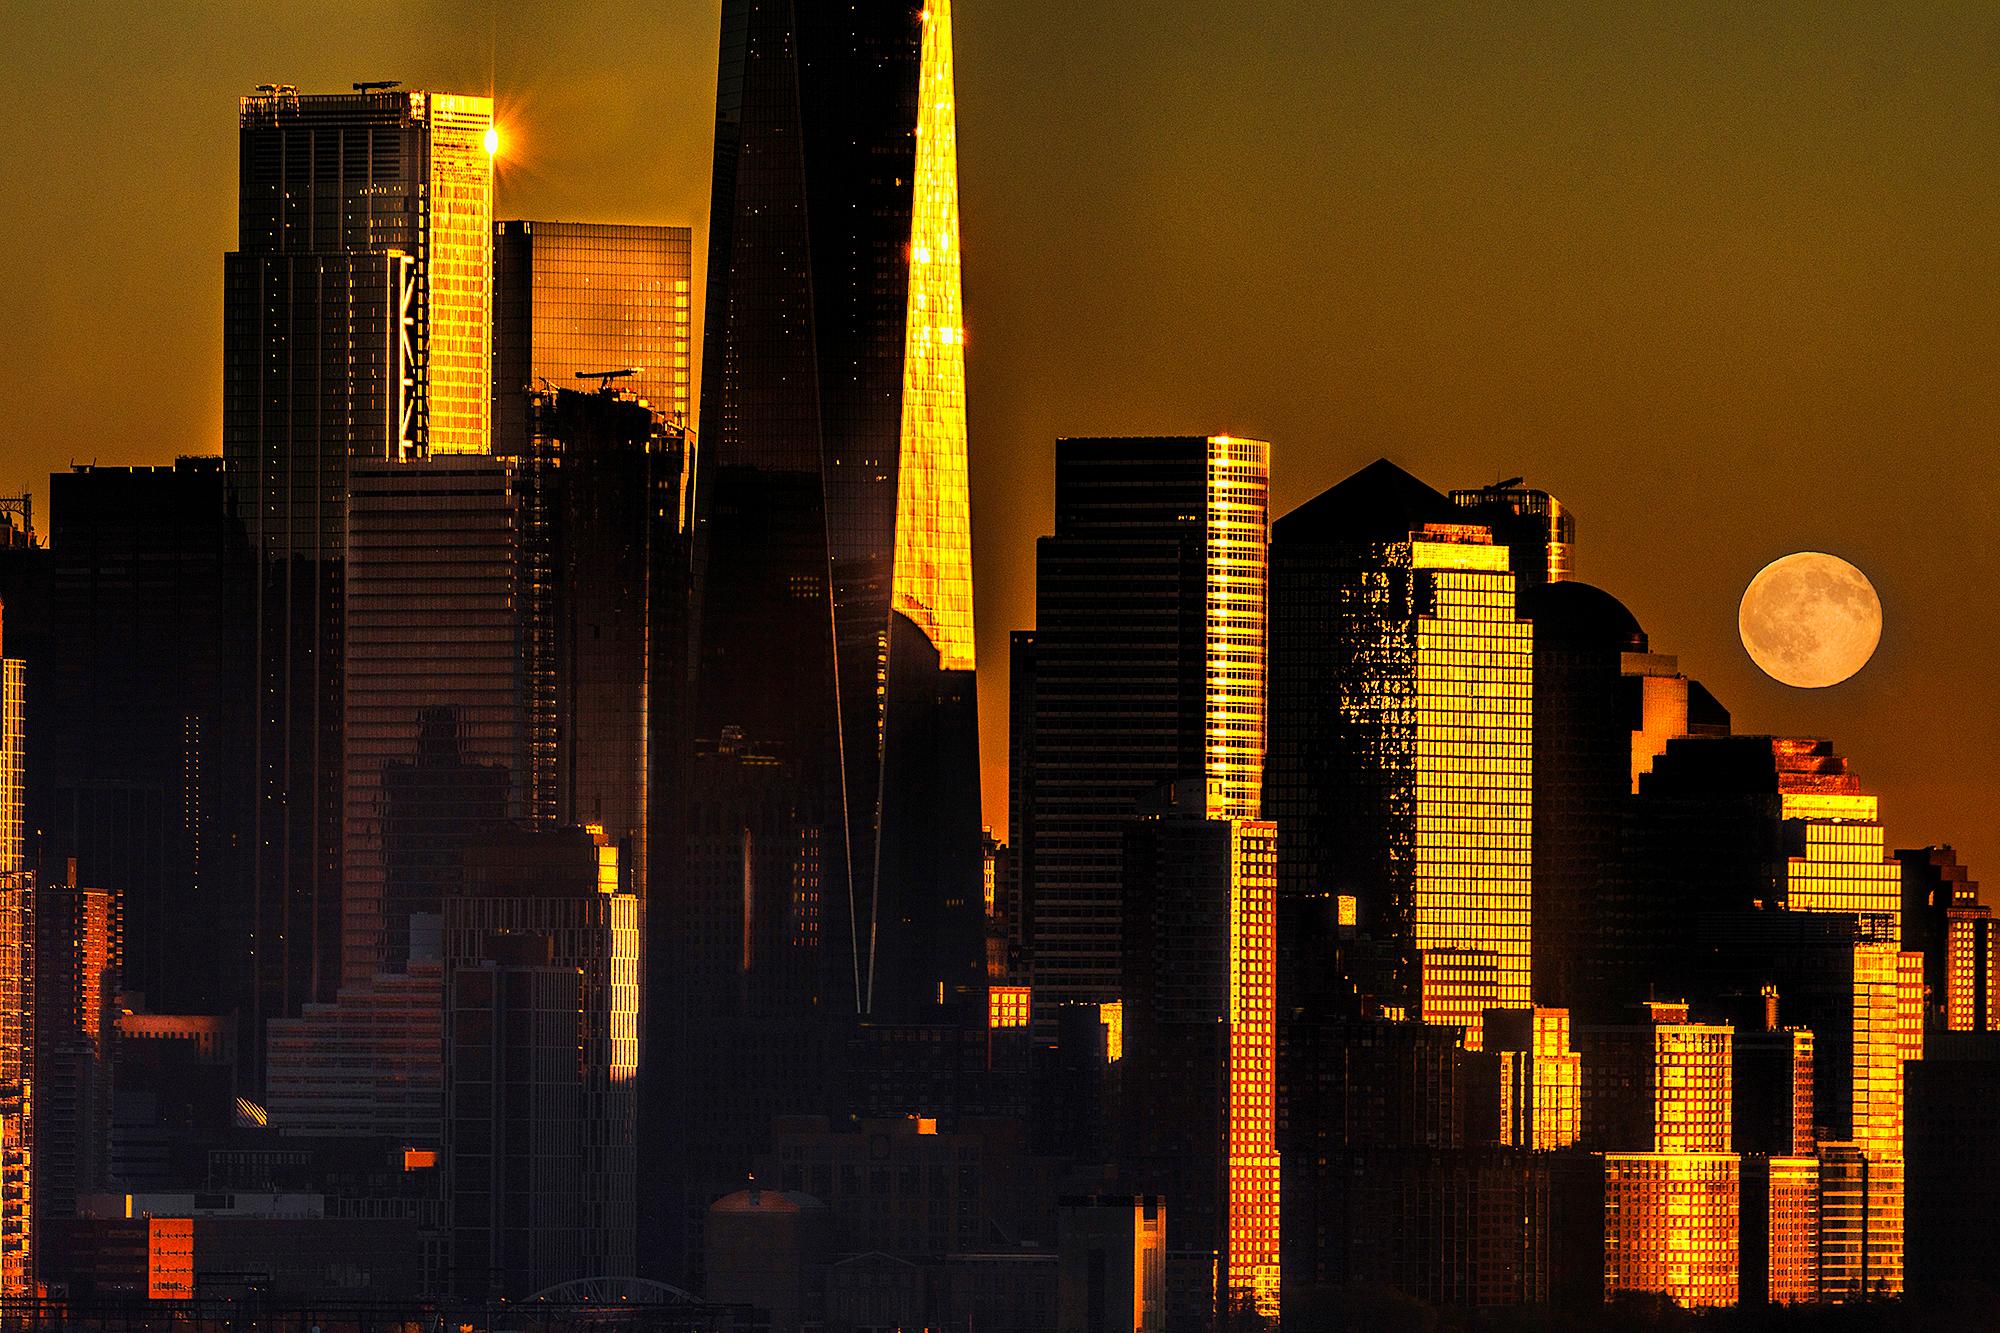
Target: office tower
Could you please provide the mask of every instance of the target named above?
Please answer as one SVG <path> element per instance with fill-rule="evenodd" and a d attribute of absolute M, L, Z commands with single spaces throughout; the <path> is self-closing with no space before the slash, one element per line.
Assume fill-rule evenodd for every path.
<path fill-rule="evenodd" d="M 494 260 L 494 450 L 507 455 L 524 451 L 530 423 L 529 396 L 536 389 L 579 388 L 579 372 L 625 371 L 617 383 L 671 423 L 687 424 L 691 411 L 691 231 L 685 227 L 505 220 L 496 225 Z"/>
<path fill-rule="evenodd" d="M 1530 1007 L 1533 626 L 1518 617 L 1510 552 L 1439 493 L 1382 459 L 1276 521 L 1271 544 L 1272 745 L 1266 806 L 1279 828 L 1281 905 L 1323 894 L 1354 896 L 1360 930 L 1386 945 L 1384 975 L 1354 979 L 1378 1003 L 1430 1023 L 1461 1025 L 1476 1049 L 1485 1009 Z"/>
<path fill-rule="evenodd" d="M 1068 1195 L 1059 1202 L 1057 1333 L 1094 1333 L 1114 1329 L 1136 1333 L 1163 1333 L 1168 1325 L 1165 1285 L 1167 1222 L 1165 1202 L 1156 1196 L 1110 1195 Z"/>
<path fill-rule="evenodd" d="M 688 566 L 684 436 L 645 405 L 617 393 L 564 390 L 529 395 L 530 436 L 521 469 L 525 667 L 528 695 L 528 810 L 535 820 L 560 826 L 596 825 L 616 847 L 629 886 L 643 894 L 648 887 L 652 794 L 685 780 L 684 758 L 668 752 L 669 737 L 681 735 Z"/>
<path fill-rule="evenodd" d="M 1684 736 L 1728 736 L 1731 731 L 1731 715 L 1700 682 L 1681 674 L 1676 656 L 1645 651 L 1623 653 L 1620 666 L 1625 682 L 1631 746 L 1630 791 L 1637 795 L 1642 779 L 1672 740 Z"/>
<path fill-rule="evenodd" d="M 1265 735 L 1264 680 L 1265 577 L 1270 447 L 1263 442 L 1216 436 L 1061 440 L 1056 445 L 1055 534 L 1037 542 L 1036 629 L 1015 642 L 1017 788 L 1027 798 L 1011 838 L 1021 857 L 1030 954 L 1038 1013 L 1051 1016 L 1063 1003 L 1105 1003 L 1118 998 L 1121 829 L 1141 800 L 1163 784 L 1197 776 L 1205 783 L 1207 812 L 1223 818 L 1256 819 Z"/>
<path fill-rule="evenodd" d="M 800 830 L 818 829 L 828 907 L 826 1006 L 896 1022 L 936 1010 L 939 996 L 975 1018 L 984 1014 L 973 630 L 951 4 L 905 3 L 839 8 L 728 3 L 723 5 L 697 510 L 699 627 L 694 663 L 694 738 L 714 743 L 732 725 L 750 745 L 778 747 L 798 769 Z M 732 819 L 729 811 L 704 811 L 697 791 L 691 821 Z"/>
<path fill-rule="evenodd" d="M 1649 988 L 1719 998 L 1724 990 L 1753 995 L 1761 983 L 1774 982 L 1788 1003 L 1794 993 L 1775 977 L 1719 977 L 1704 959 L 1711 916 L 1764 907 L 1798 913 L 1836 914 L 1867 922 L 1866 938 L 1895 948 L 1902 905 L 1900 869 L 1884 855 L 1877 803 L 1828 742 L 1763 736 L 1690 736 L 1671 740 L 1641 781 L 1618 892 L 1630 910 L 1620 922 L 1618 986 L 1628 995 L 1646 995 Z M 1818 1023 L 1801 1019 L 1818 1033 L 1822 1055 L 1834 1037 Z"/>
<path fill-rule="evenodd" d="M 252 628 L 243 533 L 232 512 L 221 459 L 182 458 L 160 467 L 77 466 L 51 476 L 53 584 L 52 645 L 31 669 L 52 721 L 35 723 L 46 752 L 30 756 L 31 795 L 45 832 L 44 865 L 76 861 L 79 881 L 117 889 L 125 928 L 122 983 L 156 1012 L 221 1013 L 249 1005 L 250 961 L 256 949 L 248 898 L 252 777 L 247 689 Z"/>
<path fill-rule="evenodd" d="M 1802 1026 L 1735 1032 L 1733 1079 L 1735 1100 L 1734 1141 L 1737 1151 L 1778 1156 L 1810 1156 L 1813 1151 L 1815 1120 L 1815 1034 Z"/>
<path fill-rule="evenodd" d="M 951 5 L 907 3 L 835 8 L 726 2 L 722 14 L 695 518 L 688 705 L 671 764 L 725 770 L 674 782 L 673 860 L 649 923 L 655 972 L 671 971 L 649 1003 L 648 1123 L 672 1124 L 682 1142 L 648 1150 L 648 1264 L 683 1281 L 707 1200 L 739 1185 L 751 1151 L 768 1135 L 768 1099 L 815 1104 L 825 1092 L 835 1050 L 856 1018 L 900 1024 L 941 1014 L 974 1025 L 985 1017 L 979 797 Z M 714 1052 L 703 1093 L 676 1086 L 683 1050 Z M 681 916 L 679 906 L 733 881 L 738 890 L 714 915 Z M 730 1140 L 711 1149 L 696 1138 L 695 1123 L 727 1122 Z M 736 1041 L 733 1015 L 756 1010 L 759 1044 Z"/>
<path fill-rule="evenodd" d="M 1895 851 L 1902 878 L 1902 929 L 1904 946 L 1923 955 L 1927 998 L 1925 1024 L 1927 1031 L 1985 1032 L 2000 1029 L 2000 986 L 1996 986 L 1996 963 L 2000 963 L 2000 934 L 1995 931 L 1991 908 L 1980 902 L 1979 887 L 1948 845 Z"/>
<path fill-rule="evenodd" d="M 1573 1146 L 1581 1138 L 1582 1061 L 1571 1045 L 1570 1015 L 1566 1010 L 1538 1007 L 1525 1010 L 1495 1009 L 1485 1016 L 1485 1050 L 1495 1071 L 1498 1096 L 1498 1142 L 1505 1146 L 1543 1151 Z"/>
<path fill-rule="evenodd" d="M 245 526 L 253 558 L 255 799 L 250 841 L 257 850 L 248 912 L 256 977 L 246 1050 L 262 1052 L 262 1022 L 331 996 L 340 975 L 344 575 L 348 473 L 352 459 L 407 461 L 429 455 L 487 452 L 490 442 L 492 182 L 490 99 L 394 90 L 320 96 L 267 84 L 240 102 L 239 246 L 225 260 L 223 451 L 234 505 Z"/>
<path fill-rule="evenodd" d="M 1452 490 L 1449 500 L 1467 514 L 1464 520 L 1488 527 L 1496 542 L 1511 548 L 1511 564 L 1522 591 L 1575 578 L 1575 517 L 1561 502 L 1543 490 L 1521 487 L 1519 477 L 1481 488 Z"/>
<path fill-rule="evenodd" d="M 527 809 L 526 699 L 519 600 L 521 540 L 517 478 L 512 464 L 485 457 L 443 456 L 407 462 L 357 460 L 350 464 L 345 588 L 343 922 L 342 986 L 360 987 L 381 973 L 400 971 L 409 955 L 412 914 L 437 915 L 462 874 L 458 850 L 505 820 L 522 817 Z"/>
<path fill-rule="evenodd" d="M 34 1148 L 34 1208 L 39 1235 L 38 1275 L 45 1281 L 59 1278 L 66 1258 L 52 1242 L 47 1222 L 74 1214 L 80 1196 L 110 1187 L 113 1048 L 118 1007 L 120 935 L 117 892 L 78 885 L 72 860 L 66 883 L 38 883 L 33 897 L 34 977 L 32 1076 L 35 1103 Z"/>
<path fill-rule="evenodd" d="M 1604 1295 L 1630 1291 L 1661 1293 L 1686 1306 L 1732 1305 L 1738 1299 L 1740 1160 L 1732 1150 L 1732 1027 L 1690 1021 L 1686 1003 L 1654 1001 L 1643 1006 L 1640 1023 L 1579 1029 L 1584 1065 L 1584 1142 L 1604 1155 Z"/>
<path fill-rule="evenodd" d="M 622 888 L 616 849 L 586 829 L 514 830 L 495 832 L 465 849 L 465 882 L 445 902 L 446 1193 L 456 1286 L 471 1295 L 494 1291 L 511 1300 L 562 1281 L 634 1272 L 636 1075 L 638 1053 L 639 897 Z"/>
<path fill-rule="evenodd" d="M 1601 1019 L 1631 996 L 1601 996 L 1594 985 L 1606 934 L 1615 934 L 1616 902 L 1612 897 L 1622 823 L 1630 798 L 1629 762 L 1635 724 L 1622 665 L 1625 655 L 1648 650 L 1645 633 L 1619 600 L 1588 583 L 1552 580 L 1520 591 L 1520 614 L 1534 624 L 1533 701 L 1533 916 L 1535 927 L 1532 976 L 1535 999 L 1550 1005 L 1574 1007 L 1587 1018 Z"/>
<path fill-rule="evenodd" d="M 1126 1122 L 1118 1155 L 1142 1188 L 1177 1201 L 1171 1267 L 1191 1261 L 1205 1275 L 1200 1305 L 1176 1312 L 1196 1322 L 1225 1314 L 1243 1302 L 1275 1318 L 1279 1299 L 1279 1167 L 1275 1144 L 1275 830 L 1265 821 L 1209 816 L 1205 781 L 1190 779 L 1141 804 L 1124 837 L 1122 1094 Z"/>

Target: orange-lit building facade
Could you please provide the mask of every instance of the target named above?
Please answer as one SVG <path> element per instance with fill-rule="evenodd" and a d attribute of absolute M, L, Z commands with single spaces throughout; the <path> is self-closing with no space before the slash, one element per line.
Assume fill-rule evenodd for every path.
<path fill-rule="evenodd" d="M 1948 845 L 1895 851 L 1901 869 L 1903 889 L 1902 924 L 1904 947 L 1922 952 L 1927 992 L 1925 1027 L 1937 1031 L 1982 1032 L 2000 1030 L 2000 932 L 1996 932 L 1991 908 L 1980 901 L 1979 887 Z"/>
<path fill-rule="evenodd" d="M 1272 748 L 1265 807 L 1280 829 L 1280 894 L 1297 899 L 1326 894 L 1352 894 L 1362 933 L 1392 944 L 1377 975 L 1356 975 L 1356 987 L 1383 1010 L 1465 1029 L 1468 1048 L 1478 1049 L 1486 1010 L 1530 1008 L 1533 626 L 1518 616 L 1510 551 L 1441 494 L 1385 460 L 1371 465 L 1282 518 L 1272 527 L 1271 582 Z"/>
<path fill-rule="evenodd" d="M 1126 836 L 1121 1090 L 1127 1107 L 1120 1154 L 1144 1186 L 1179 1201 L 1173 1248 L 1180 1268 L 1205 1255 L 1216 1270 L 1205 1311 L 1182 1310 L 1191 1319 L 1247 1301 L 1265 1315 L 1276 1316 L 1279 1296 L 1279 1165 L 1275 1142 L 1276 977 L 1275 830 L 1266 822 L 1206 815 L 1205 783 L 1192 779 L 1173 788 L 1173 800 L 1136 819 Z"/>
<path fill-rule="evenodd" d="M 1585 1143 L 1604 1153 L 1604 1291 L 1607 1298 L 1621 1292 L 1658 1292 L 1687 1307 L 1731 1305 L 1738 1299 L 1741 1163 L 1732 1149 L 1732 1027 L 1691 1021 L 1685 1002 L 1649 1002 L 1641 1007 L 1642 1022 L 1626 1026 L 1584 1028 L 1579 1034 L 1585 1070 L 1583 1121 Z"/>
<path fill-rule="evenodd" d="M 1566 1010 L 1537 1007 L 1529 1010 L 1493 1009 L 1485 1014 L 1485 1048 L 1497 1072 L 1499 1142 L 1503 1145 L 1540 1151 L 1574 1146 L 1582 1135 L 1582 1057 L 1571 1046 L 1570 1015 Z"/>

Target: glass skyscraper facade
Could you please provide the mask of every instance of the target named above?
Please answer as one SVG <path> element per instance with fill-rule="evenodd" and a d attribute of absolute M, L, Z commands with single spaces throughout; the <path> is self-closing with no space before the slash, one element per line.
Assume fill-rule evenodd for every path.
<path fill-rule="evenodd" d="M 647 1261 L 676 1280 L 690 1280 L 691 1224 L 707 1186 L 738 1188 L 776 1113 L 823 1107 L 840 1044 L 855 1024 L 957 1023 L 982 1031 L 986 1015 L 982 839 L 975 689 L 951 4 L 828 6 L 725 1 L 722 13 L 700 415 L 694 485 L 688 693 L 665 764 L 677 808 L 655 810 L 647 1119 L 674 1128 L 646 1150 Z"/>
<path fill-rule="evenodd" d="M 290 86 L 265 85 L 240 101 L 239 245 L 225 259 L 223 450 L 234 503 L 258 567 L 252 579 L 254 749 L 253 859 L 248 910 L 253 980 L 245 1016 L 254 1088 L 264 1019 L 297 1013 L 306 1000 L 331 1000 L 340 972 L 343 799 L 344 613 L 349 466 L 352 459 L 403 461 L 491 448 L 492 220 L 491 99 L 399 90 L 304 96 Z"/>
<path fill-rule="evenodd" d="M 1121 830 L 1141 801 L 1163 784 L 1200 779 L 1206 813 L 1224 818 L 1258 818 L 1265 737 L 1265 653 L 1269 446 L 1265 442 L 1224 436 L 1059 439 L 1056 446 L 1055 533 L 1037 541 L 1036 630 L 1014 638 L 1011 842 L 1020 861 L 1025 908 L 1024 943 L 1032 957 L 1038 1031 L 1052 1034 L 1055 1012 L 1064 1003 L 1103 1004 L 1120 996 Z"/>
<path fill-rule="evenodd" d="M 950 3 L 835 7 L 730 3 L 723 8 L 696 515 L 698 544 L 693 737 L 713 743 L 732 727 L 749 743 L 777 746 L 798 770 L 798 826 L 819 829 L 828 900 L 827 1003 L 875 1018 L 907 1017 L 970 998 L 983 979 L 981 856 Z"/>
<path fill-rule="evenodd" d="M 633 370 L 617 387 L 643 400 L 666 421 L 686 425 L 692 416 L 692 353 L 691 232 L 687 227 L 503 220 L 495 230 L 494 451 L 514 454 L 529 428 L 528 395 L 531 391 L 588 387 L 577 380 L 578 372 Z"/>
<path fill-rule="evenodd" d="M 1354 979 L 1371 1003 L 1411 1018 L 1463 1027 L 1476 1049 L 1487 1008 L 1530 1008 L 1533 628 L 1517 614 L 1509 550 L 1437 492 L 1383 460 L 1278 520 L 1272 542 L 1272 698 L 1277 724 L 1265 797 L 1280 830 L 1280 893 L 1294 903 L 1344 894 L 1355 898 L 1359 928 L 1390 946 L 1377 975 Z"/>

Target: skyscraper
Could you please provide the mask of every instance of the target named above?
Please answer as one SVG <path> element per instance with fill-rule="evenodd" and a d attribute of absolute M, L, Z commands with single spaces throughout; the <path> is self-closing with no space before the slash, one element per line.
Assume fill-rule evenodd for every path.
<path fill-rule="evenodd" d="M 636 1095 L 639 1015 L 639 897 L 621 888 L 617 850 L 583 829 L 498 831 L 465 851 L 466 885 L 446 903 L 446 1186 L 458 1287 L 474 1294 L 496 1289 L 511 1299 L 562 1281 L 634 1271 Z"/>
<path fill-rule="evenodd" d="M 221 459 L 182 458 L 160 467 L 75 466 L 50 478 L 54 598 L 50 642 L 31 668 L 41 705 L 35 726 L 41 753 L 30 754 L 30 788 L 45 831 L 45 866 L 75 859 L 80 882 L 116 889 L 127 931 L 121 981 L 155 1012 L 224 1013 L 249 1004 L 250 920 L 250 711 L 244 699 L 253 630 L 242 531 L 231 510 Z"/>
<path fill-rule="evenodd" d="M 1246 1302 L 1275 1318 L 1279 1296 L 1279 1171 L 1274 1132 L 1276 1052 L 1274 830 L 1266 821 L 1207 816 L 1205 782 L 1196 779 L 1165 789 L 1164 798 L 1144 803 L 1125 831 L 1121 993 L 1125 1018 L 1121 1086 L 1126 1119 L 1118 1154 L 1141 1188 L 1178 1200 L 1177 1223 L 1169 1254 L 1169 1301 L 1181 1293 L 1173 1271 L 1191 1260 L 1199 1272 L 1219 1276 L 1198 1286 L 1207 1301 L 1178 1313 L 1198 1323 Z"/>
<path fill-rule="evenodd" d="M 1265 600 L 1269 446 L 1261 441 L 1216 436 L 1061 439 L 1056 446 L 1055 534 L 1037 541 L 1036 629 L 1015 641 L 1015 756 L 1027 766 L 1013 785 L 1025 801 L 1012 834 L 1021 865 L 1038 1026 L 1048 1031 L 1061 1004 L 1111 1002 L 1119 997 L 1122 832 L 1142 800 L 1162 785 L 1196 778 L 1203 784 L 1205 813 L 1222 818 L 1257 818 L 1265 737 Z"/>
<path fill-rule="evenodd" d="M 672 828 L 650 932 L 654 973 L 647 1121 L 673 1125 L 678 1144 L 648 1148 L 648 1261 L 684 1281 L 705 1203 L 738 1185 L 768 1131 L 769 1092 L 794 1104 L 819 1100 L 831 1071 L 825 1054 L 854 1021 L 905 1022 L 941 1014 L 981 1024 L 985 1013 L 981 846 L 951 3 L 827 7 L 728 0 L 722 6 L 698 458 L 695 469 L 689 703 L 668 764 L 690 777 L 671 786 L 678 809 L 655 811 L 655 827 Z M 705 1148 L 691 1126 L 706 1117 L 730 1127 L 731 1143 Z M 755 1014 L 756 1043 L 737 1041 L 733 1015 Z M 674 1073 L 704 1050 L 702 1087 Z"/>
<path fill-rule="evenodd" d="M 5 639 L 0 636 L 0 1298 L 31 1295 L 34 1279 L 33 1189 L 34 967 L 35 934 L 34 883 L 22 860 L 22 815 L 25 736 L 25 666 L 21 660 L 4 656 Z"/>
<path fill-rule="evenodd" d="M 343 610 L 348 470 L 351 459 L 409 460 L 432 454 L 487 452 L 490 444 L 492 179 L 490 99 L 393 90 L 319 96 L 267 84 L 240 102 L 239 248 L 225 258 L 223 447 L 235 501 L 259 569 L 254 577 L 256 793 L 251 836 L 257 853 L 249 909 L 256 973 L 248 1050 L 261 1051 L 261 1021 L 331 995 L 339 973 Z"/>
<path fill-rule="evenodd" d="M 940 994 L 982 1013 L 981 864 L 951 4 L 902 3 L 836 8 L 728 1 L 723 8 L 699 473 L 694 736 L 712 742 L 734 726 L 749 743 L 780 746 L 799 770 L 801 825 L 821 828 L 828 901 L 828 1005 L 886 1020 L 934 1009 Z"/>
<path fill-rule="evenodd" d="M 497 825 L 527 812 L 526 702 L 520 606 L 521 540 L 517 473 L 510 464 L 493 458 L 445 456 L 407 462 L 357 460 L 350 465 L 344 688 L 343 986 L 362 985 L 380 973 L 400 971 L 408 957 L 411 914 L 437 914 L 460 877 L 459 850 Z"/>
<path fill-rule="evenodd" d="M 1317 896 L 1351 895 L 1363 930 L 1388 946 L 1384 976 L 1354 978 L 1376 1003 L 1426 1022 L 1461 1025 L 1476 1049 L 1485 1009 L 1530 1007 L 1530 974 L 1533 626 L 1518 617 L 1509 551 L 1437 491 L 1382 459 L 1283 517 L 1272 527 L 1271 576 L 1273 738 L 1266 796 L 1279 830 L 1281 911 Z"/>
<path fill-rule="evenodd" d="M 618 386 L 648 403 L 666 421 L 687 424 L 692 407 L 691 330 L 691 232 L 685 227 L 504 220 L 497 224 L 495 236 L 494 451 L 520 453 L 529 425 L 528 394 L 535 389 L 578 388 L 577 372 L 629 370 Z"/>

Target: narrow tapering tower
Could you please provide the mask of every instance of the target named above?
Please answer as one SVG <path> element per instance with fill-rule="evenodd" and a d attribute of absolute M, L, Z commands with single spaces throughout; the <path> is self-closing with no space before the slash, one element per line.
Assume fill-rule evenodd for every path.
<path fill-rule="evenodd" d="M 671 1125 L 674 1139 L 642 1146 L 645 1252 L 672 1275 L 687 1252 L 683 1200 L 742 1181 L 776 1114 L 824 1110 L 830 1054 L 852 1024 L 984 1022 L 986 997 L 951 4 L 877 0 L 835 6 L 794 0 L 723 0 L 696 493 L 688 731 L 673 739 L 687 776 L 669 783 L 678 808 L 659 808 L 650 925 L 646 1122 Z"/>
<path fill-rule="evenodd" d="M 724 7 L 697 510 L 700 618 L 695 660 L 695 741 L 716 741 L 731 727 L 748 743 L 776 747 L 800 772 L 798 823 L 817 830 L 825 904 L 826 1003 L 877 1019 L 899 1020 L 966 996 L 980 981 L 980 857 L 964 365 L 950 3 L 827 6 L 730 0 Z"/>

